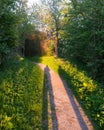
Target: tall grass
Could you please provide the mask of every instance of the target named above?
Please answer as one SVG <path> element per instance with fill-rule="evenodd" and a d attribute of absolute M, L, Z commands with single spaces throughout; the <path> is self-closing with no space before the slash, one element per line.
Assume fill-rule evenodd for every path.
<path fill-rule="evenodd" d="M 33 64 L 29 61 L 22 58 L 19 58 L 19 60 L 9 61 L 0 71 L 0 130 L 7 130 L 11 129 L 18 130 L 27 130 L 42 129 L 42 107 L 43 85 L 44 75 L 42 71 L 41 71 L 39 67 Z"/>

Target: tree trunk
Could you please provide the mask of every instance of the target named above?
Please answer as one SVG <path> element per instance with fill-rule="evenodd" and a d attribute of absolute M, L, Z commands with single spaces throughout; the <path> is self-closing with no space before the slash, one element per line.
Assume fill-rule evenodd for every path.
<path fill-rule="evenodd" d="M 0 65 L 2 62 L 2 55 L 0 53 Z"/>
<path fill-rule="evenodd" d="M 56 34 L 55 45 L 55 54 L 57 58 L 58 56 L 58 49 L 59 39 L 59 35 L 58 30 L 56 30 Z"/>

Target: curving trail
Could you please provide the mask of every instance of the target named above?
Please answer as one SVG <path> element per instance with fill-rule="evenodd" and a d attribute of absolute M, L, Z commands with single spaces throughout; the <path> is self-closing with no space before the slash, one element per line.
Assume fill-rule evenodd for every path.
<path fill-rule="evenodd" d="M 91 123 L 87 117 L 79 104 L 76 99 L 73 95 L 71 91 L 68 87 L 66 83 L 62 80 L 60 76 L 46 66 L 42 64 L 38 64 L 40 67 L 44 72 L 47 76 L 48 78 L 48 82 L 50 98 L 51 110 L 52 122 L 52 126 L 51 130 L 94 130 L 94 129 Z"/>

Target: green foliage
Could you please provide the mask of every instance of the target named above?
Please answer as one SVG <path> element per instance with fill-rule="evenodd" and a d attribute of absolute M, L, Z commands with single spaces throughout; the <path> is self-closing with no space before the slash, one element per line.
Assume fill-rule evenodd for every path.
<path fill-rule="evenodd" d="M 55 59 L 54 57 L 41 57 L 36 61 L 38 61 L 47 65 L 61 75 L 67 82 L 69 86 L 73 91 L 77 97 L 78 98 L 79 98 L 83 107 L 87 110 L 89 114 L 92 118 L 93 120 L 97 122 L 97 124 L 100 128 L 101 130 L 104 126 L 104 89 L 103 84 L 99 84 L 97 83 L 89 77 L 88 77 L 84 71 L 80 71 L 75 64 L 72 64 L 72 63 L 59 58 Z M 35 60 L 35 57 L 34 59 L 31 60 Z"/>
<path fill-rule="evenodd" d="M 94 0 L 96 1 L 86 0 L 82 1 L 78 0 L 80 1 L 74 1 L 70 2 L 69 7 L 70 9 L 67 17 L 69 18 L 67 25 L 64 27 L 66 28 L 65 31 L 67 35 L 65 36 L 68 36 L 64 39 L 68 41 L 65 44 L 64 40 L 61 45 L 62 46 L 59 45 L 60 50 L 61 56 L 69 58 L 71 56 L 82 62 L 84 62 L 89 69 L 93 77 L 94 78 L 98 78 L 103 81 L 104 77 L 102 72 L 104 71 L 100 68 L 104 68 L 101 66 L 104 66 L 104 60 L 103 62 L 104 56 L 104 29 L 103 31 L 104 25 L 104 11 L 103 6 L 104 8 L 104 4 L 103 0 Z M 64 54 L 62 51 L 64 47 Z"/>
<path fill-rule="evenodd" d="M 34 31 L 34 25 L 31 21 L 31 19 L 30 14 L 26 11 L 29 10 L 27 6 L 27 1 L 25 0 L 7 0 L 9 1 L 4 0 L 0 0 L 0 32 L 0 54 L 2 58 L 0 61 L 0 63 L 3 62 L 4 59 L 6 59 L 11 56 L 11 54 L 13 51 L 14 50 L 17 52 L 20 50 L 18 49 L 17 48 L 18 44 L 19 46 L 18 48 L 23 49 L 25 41 L 25 40 L 30 33 Z"/>
<path fill-rule="evenodd" d="M 11 0 L 5 1 L 7 0 L 0 0 L 0 54 L 3 55 L 1 56 L 5 58 L 5 54 L 6 55 L 10 52 L 11 48 L 14 48 L 17 44 L 17 37 L 18 39 L 17 30 L 17 19 L 15 11 L 16 13 L 16 2 L 18 1 Z"/>
<path fill-rule="evenodd" d="M 43 86 L 43 73 L 39 68 L 39 67 L 26 60 L 22 58 L 18 58 L 18 60 L 9 61 L 4 67 L 3 70 L 0 70 L 0 128 L 1 130 L 6 129 L 4 130 L 13 129 L 23 129 L 27 130 L 38 129 L 42 129 L 42 106 Z"/>
<path fill-rule="evenodd" d="M 32 32 L 33 34 L 35 30 L 35 26 L 32 20 L 34 19 L 32 19 L 33 17 L 31 15 L 30 10 L 27 5 L 27 1 L 26 0 L 22 0 L 22 3 L 20 0 L 19 5 L 19 6 L 17 10 L 17 14 L 19 22 L 18 24 L 18 28 L 19 42 L 20 47 L 22 47 L 23 49 L 25 42 L 25 41 L 27 38 Z"/>

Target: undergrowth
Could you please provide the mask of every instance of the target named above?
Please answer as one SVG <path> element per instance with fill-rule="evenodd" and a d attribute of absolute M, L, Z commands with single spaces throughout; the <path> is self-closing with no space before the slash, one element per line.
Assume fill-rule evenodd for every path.
<path fill-rule="evenodd" d="M 43 73 L 38 66 L 37 66 L 33 64 L 29 61 L 25 59 L 21 58 L 17 59 L 7 62 L 5 66 L 2 66 L 1 70 L 0 71 L 0 130 L 12 130 L 10 129 L 17 130 L 27 130 L 42 129 L 42 109 L 43 83 L 44 77 Z"/>
<path fill-rule="evenodd" d="M 34 61 L 37 59 L 36 61 L 40 62 L 47 65 L 61 75 L 67 82 L 69 86 L 73 91 L 75 95 L 79 98 L 82 105 L 87 111 L 97 125 L 100 130 L 104 128 L 104 88 L 103 84 L 99 84 L 93 80 L 89 77 L 87 75 L 84 71 L 78 69 L 76 65 L 71 63 L 72 62 L 66 61 L 62 59 L 51 57 L 39 57 L 41 58 L 33 58 L 30 60 Z"/>

